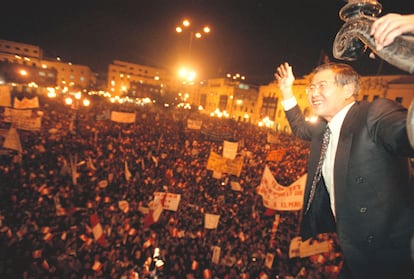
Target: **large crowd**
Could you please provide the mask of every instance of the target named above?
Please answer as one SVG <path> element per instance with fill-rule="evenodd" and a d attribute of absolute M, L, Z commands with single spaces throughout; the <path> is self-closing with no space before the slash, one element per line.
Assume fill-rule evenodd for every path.
<path fill-rule="evenodd" d="M 154 106 L 135 108 L 136 122 L 128 124 L 116 122 L 102 116 L 103 111 L 132 110 L 128 107 L 105 104 L 75 111 L 56 102 L 40 97 L 40 108 L 42 112 L 42 129 L 38 131 L 18 130 L 22 149 L 21 156 L 8 152 L 2 152 L 0 164 L 0 278 L 266 278 L 336 278 L 341 256 L 336 247 L 332 253 L 315 257 L 289 258 L 289 242 L 298 235 L 299 211 L 274 212 L 265 208 L 256 188 L 260 183 L 264 169 L 267 164 L 280 185 L 290 185 L 305 173 L 309 149 L 307 144 L 287 134 L 278 133 L 278 143 L 267 143 L 267 135 L 271 130 L 246 123 L 208 117 L 188 110 L 158 109 Z M 206 166 L 211 151 L 222 153 L 223 140 L 208 138 L 208 130 L 238 142 L 238 156 L 243 156 L 243 168 L 239 176 L 224 173 L 217 177 Z M 154 199 L 154 192 L 168 192 L 182 195 L 177 211 L 163 210 L 157 222 L 150 225 L 144 224 Z M 205 229 L 204 224 L 205 213 L 221 215 L 217 229 Z M 282 148 L 287 150 L 282 159 L 276 162 L 266 161 L 268 151 Z M 187 118 L 200 120 L 205 133 L 187 127 Z M 91 222 L 91 216 L 98 217 L 103 239 L 96 239 L 96 222 Z M 229 185 L 236 181 L 242 190 L 237 192 Z M 1 129 L 10 129 L 10 123 L 0 121 Z M 274 228 L 275 215 L 280 217 L 279 226 Z M 214 262 L 213 257 L 218 246 L 221 251 Z M 270 254 L 273 258 L 269 265 L 267 259 Z"/>

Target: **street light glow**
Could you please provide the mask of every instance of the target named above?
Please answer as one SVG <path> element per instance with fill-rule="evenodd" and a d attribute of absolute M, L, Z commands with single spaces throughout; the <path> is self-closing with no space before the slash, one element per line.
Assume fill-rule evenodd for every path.
<path fill-rule="evenodd" d="M 190 26 L 190 21 L 188 19 L 184 19 L 183 22 L 183 26 L 187 27 Z"/>
<path fill-rule="evenodd" d="M 88 99 L 84 99 L 83 102 L 83 106 L 88 107 L 90 105 L 90 101 Z"/>
<path fill-rule="evenodd" d="M 73 99 L 68 97 L 68 98 L 65 99 L 65 104 L 68 105 L 72 105 L 73 101 Z"/>

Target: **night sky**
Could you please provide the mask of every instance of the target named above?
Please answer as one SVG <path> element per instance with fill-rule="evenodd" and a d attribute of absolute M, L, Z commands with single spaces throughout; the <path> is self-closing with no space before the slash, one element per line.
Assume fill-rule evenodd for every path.
<path fill-rule="evenodd" d="M 308 74 L 320 61 L 321 53 L 325 52 L 332 60 L 332 44 L 337 32 L 343 23 L 338 16 L 339 9 L 347 3 L 339 0 L 296 0 L 172 0 L 141 0 L 117 1 L 95 0 L 52 1 L 48 0 L 38 1 L 26 0 L 3 4 L 0 20 L 0 39 L 37 45 L 44 49 L 44 57 L 59 57 L 64 61 L 86 65 L 96 72 L 104 74 L 107 70 L 107 65 L 115 59 L 173 70 L 177 69 L 188 56 L 190 30 L 180 35 L 175 32 L 175 28 L 185 16 L 193 21 L 193 32 L 207 23 L 211 28 L 211 33 L 200 40 L 194 40 L 191 49 L 191 57 L 192 65 L 202 78 L 222 77 L 227 73 L 240 73 L 246 76 L 248 83 L 265 84 L 273 80 L 274 67 L 287 60 L 293 65 L 296 76 Z M 405 73 L 381 61 L 370 59 L 366 56 L 351 64 L 363 75 Z M 386 0 L 380 2 L 383 7 L 383 12 L 414 13 L 414 0 Z"/>

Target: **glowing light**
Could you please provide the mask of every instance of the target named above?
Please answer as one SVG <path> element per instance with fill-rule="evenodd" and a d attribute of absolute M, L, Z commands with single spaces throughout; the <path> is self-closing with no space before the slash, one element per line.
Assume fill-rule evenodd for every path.
<path fill-rule="evenodd" d="M 72 105 L 73 103 L 73 99 L 68 97 L 68 98 L 65 99 L 65 104 L 68 105 Z"/>
<path fill-rule="evenodd" d="M 270 120 L 271 119 L 267 116 L 264 118 L 260 121 L 259 120 L 258 126 L 261 127 L 265 127 L 272 128 L 274 125 L 274 121 Z M 245 114 L 245 118 L 248 118 L 250 117 L 246 117 L 246 116 Z"/>
<path fill-rule="evenodd" d="M 57 96 L 56 92 L 54 88 L 47 88 L 48 93 L 47 94 L 48 97 L 51 98 L 55 98 Z"/>
<path fill-rule="evenodd" d="M 90 101 L 88 99 L 84 99 L 83 101 L 83 105 L 86 107 L 90 106 Z"/>
<path fill-rule="evenodd" d="M 183 24 L 182 22 L 183 26 L 187 27 L 190 26 L 190 21 L 187 19 L 183 20 Z"/>

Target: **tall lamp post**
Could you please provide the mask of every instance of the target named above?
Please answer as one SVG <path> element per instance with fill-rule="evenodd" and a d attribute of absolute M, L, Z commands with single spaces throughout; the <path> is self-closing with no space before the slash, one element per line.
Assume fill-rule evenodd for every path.
<path fill-rule="evenodd" d="M 199 39 L 203 37 L 206 34 L 210 33 L 211 30 L 209 26 L 205 25 L 200 29 L 192 29 L 190 20 L 188 19 L 184 19 L 181 24 L 176 27 L 176 32 L 179 33 L 183 33 L 185 29 L 189 29 L 188 30 L 190 36 L 189 38 L 188 53 L 188 57 L 190 57 L 192 49 L 192 44 L 194 39 Z"/>

